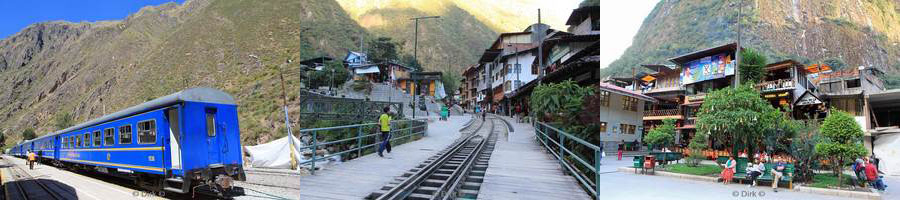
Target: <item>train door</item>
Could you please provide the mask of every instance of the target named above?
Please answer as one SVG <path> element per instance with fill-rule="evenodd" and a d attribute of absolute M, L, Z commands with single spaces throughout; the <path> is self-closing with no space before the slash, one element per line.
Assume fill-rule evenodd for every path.
<path fill-rule="evenodd" d="M 222 138 L 226 135 L 222 130 L 223 126 L 219 124 L 221 121 L 219 115 L 217 115 L 217 109 L 211 107 L 205 109 L 206 135 L 207 144 L 208 152 L 208 164 L 222 164 L 223 156 L 223 151 L 225 142 Z"/>
<path fill-rule="evenodd" d="M 175 107 L 167 110 L 166 113 L 167 121 L 168 119 L 169 135 L 168 148 L 170 149 L 170 153 L 169 157 L 171 165 L 171 169 L 176 170 L 182 170 L 182 153 L 181 149 L 182 145 L 182 141 L 180 113 L 180 107 Z"/>

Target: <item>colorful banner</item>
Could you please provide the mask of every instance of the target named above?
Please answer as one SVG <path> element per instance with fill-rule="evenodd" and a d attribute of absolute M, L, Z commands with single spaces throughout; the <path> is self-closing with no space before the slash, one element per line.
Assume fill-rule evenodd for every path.
<path fill-rule="evenodd" d="M 734 75 L 734 64 L 732 61 L 731 56 L 723 53 L 718 55 L 710 56 L 688 62 L 683 67 L 681 77 L 683 86 L 685 85 L 708 80 L 723 78 L 730 75 Z"/>

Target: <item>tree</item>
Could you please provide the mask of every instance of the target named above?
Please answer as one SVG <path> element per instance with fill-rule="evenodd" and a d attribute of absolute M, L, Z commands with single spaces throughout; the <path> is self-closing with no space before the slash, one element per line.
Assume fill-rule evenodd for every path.
<path fill-rule="evenodd" d="M 780 111 L 772 107 L 770 103 L 761 98 L 760 94 L 749 84 L 743 84 L 737 87 L 729 87 L 714 91 L 707 95 L 702 105 L 698 114 L 697 123 L 698 133 L 707 134 L 711 137 L 715 138 L 719 141 L 730 141 L 732 146 L 732 155 L 737 155 L 738 149 L 742 149 L 752 152 L 757 151 L 755 145 L 762 141 L 765 134 L 770 133 L 775 130 L 783 115 Z"/>
<path fill-rule="evenodd" d="M 543 121 L 561 122 L 565 125 L 574 125 L 577 121 L 577 114 L 582 111 L 584 98 L 594 93 L 593 88 L 578 86 L 574 81 L 568 80 L 559 83 L 543 84 L 536 86 L 530 98 L 531 116 L 534 116 Z"/>
<path fill-rule="evenodd" d="M 447 97 L 450 97 L 459 89 L 460 85 L 460 80 L 462 80 L 462 77 L 458 72 L 451 70 L 447 71 L 445 71 L 442 75 L 442 82 L 444 86 L 444 88 L 448 95 Z"/>
<path fill-rule="evenodd" d="M 707 139 L 708 135 L 703 133 L 698 132 L 694 134 L 694 135 L 690 141 L 688 147 L 691 153 L 686 160 L 688 165 L 694 167 L 698 166 L 703 159 L 704 155 L 702 155 L 702 150 L 708 147 L 708 141 Z"/>
<path fill-rule="evenodd" d="M 599 6 L 600 4 L 600 0 L 584 0 L 580 5 L 580 7 L 593 6 Z"/>
<path fill-rule="evenodd" d="M 404 54 L 401 59 L 401 62 L 405 65 L 416 70 L 422 70 L 421 67 L 420 65 L 419 67 L 419 63 L 413 55 L 408 54 Z"/>
<path fill-rule="evenodd" d="M 644 140 L 654 148 L 663 148 L 667 147 L 673 143 L 675 132 L 675 119 L 664 119 L 662 125 L 656 127 L 650 130 L 648 134 Z"/>
<path fill-rule="evenodd" d="M 62 130 L 66 128 L 70 127 L 74 125 L 73 120 L 74 122 L 73 117 L 70 113 L 67 112 L 63 113 L 57 113 L 54 118 L 55 122 L 55 126 L 57 130 Z"/>
<path fill-rule="evenodd" d="M 5 133 L 1 130 L 0 131 L 0 146 L 5 146 L 6 144 L 6 137 Z"/>
<path fill-rule="evenodd" d="M 817 119 L 807 121 L 793 120 L 794 124 L 798 125 L 796 131 L 795 137 L 791 140 L 790 153 L 795 159 L 795 170 L 794 177 L 798 180 L 807 182 L 812 180 L 814 174 L 813 173 L 812 168 L 819 165 L 818 156 L 815 150 L 815 145 L 822 141 L 819 132 L 818 134 L 819 123 Z"/>
<path fill-rule="evenodd" d="M 847 67 L 847 65 L 842 58 L 828 58 L 823 61 L 825 65 L 826 65 L 830 66 L 832 70 L 837 71 L 842 70 Z"/>
<path fill-rule="evenodd" d="M 26 128 L 22 133 L 23 139 L 25 140 L 29 140 L 33 139 L 37 137 L 33 129 L 31 128 Z"/>
<path fill-rule="evenodd" d="M 741 61 L 739 69 L 740 71 L 741 82 L 757 83 L 764 79 L 766 73 L 765 68 L 768 61 L 766 57 L 761 53 L 752 49 L 748 48 L 740 51 L 741 55 Z"/>
<path fill-rule="evenodd" d="M 842 177 L 842 172 L 844 161 L 849 160 L 863 156 L 868 153 L 861 143 L 862 138 L 864 134 L 860 126 L 856 122 L 848 113 L 832 108 L 832 112 L 825 119 L 820 129 L 821 134 L 825 137 L 823 141 L 815 145 L 815 151 L 823 156 L 830 158 L 834 163 L 834 169 L 838 177 L 838 187 L 841 187 Z"/>
<path fill-rule="evenodd" d="M 400 57 L 398 52 L 400 51 L 400 47 L 402 47 L 402 43 L 395 42 L 389 37 L 379 37 L 374 40 L 368 41 L 370 49 L 369 48 L 368 57 L 373 60 L 378 61 L 390 61 L 399 59 Z"/>
<path fill-rule="evenodd" d="M 322 70 L 318 71 L 313 71 L 311 75 L 311 82 L 310 80 L 311 87 L 316 88 L 323 86 L 327 86 L 338 87 L 346 82 L 350 77 L 350 73 L 348 69 L 343 65 L 342 61 L 330 61 L 325 63 L 325 65 Z"/>

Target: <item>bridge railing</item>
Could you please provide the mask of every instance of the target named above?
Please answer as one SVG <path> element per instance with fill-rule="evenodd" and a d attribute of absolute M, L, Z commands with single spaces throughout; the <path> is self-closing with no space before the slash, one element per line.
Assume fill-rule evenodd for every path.
<path fill-rule="evenodd" d="M 311 174 L 315 175 L 316 167 L 316 162 L 325 160 L 332 157 L 349 154 L 355 152 L 357 157 L 361 157 L 362 155 L 376 151 L 381 137 L 378 123 L 366 123 L 364 124 L 359 124 L 331 127 L 304 129 L 299 131 L 301 135 L 308 135 L 312 136 L 308 145 L 299 147 L 300 151 L 308 150 L 312 153 L 309 159 L 299 163 L 299 165 L 311 165 Z M 425 136 L 427 129 L 427 122 L 423 119 L 417 119 L 415 120 L 402 120 L 392 121 L 391 140 L 392 144 L 399 144 L 395 141 L 410 141 L 416 136 Z M 317 151 L 323 149 L 339 152 L 324 154 Z M 367 148 L 372 148 L 372 152 L 366 152 Z M 333 139 L 329 141 L 327 137 L 332 137 Z"/>
<path fill-rule="evenodd" d="M 600 164 L 600 159 L 602 152 L 599 147 L 584 140 L 543 122 L 535 122 L 534 126 L 536 138 L 541 144 L 546 149 L 557 159 L 566 173 L 575 177 L 582 187 L 589 191 L 596 199 L 599 199 L 599 184 L 600 178 L 599 174 Z M 584 155 L 580 152 L 593 152 L 592 156 L 588 155 Z"/>

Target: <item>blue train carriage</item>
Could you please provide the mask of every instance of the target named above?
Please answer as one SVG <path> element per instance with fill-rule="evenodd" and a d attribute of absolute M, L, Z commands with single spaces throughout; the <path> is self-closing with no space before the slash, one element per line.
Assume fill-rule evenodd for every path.
<path fill-rule="evenodd" d="M 50 162 L 56 159 L 55 154 L 56 156 L 56 151 L 54 137 L 53 133 L 49 133 L 42 136 L 34 139 L 30 142 L 33 146 L 34 152 L 38 161 L 43 163 Z"/>
<path fill-rule="evenodd" d="M 227 197 L 233 189 L 232 184 L 234 180 L 246 180 L 242 163 L 241 147 L 236 103 L 231 96 L 219 90 L 208 88 L 193 88 L 155 99 L 57 132 L 55 136 L 59 144 L 58 160 L 64 165 L 71 168 L 92 169 L 105 173 L 133 178 L 138 185 L 150 190 L 181 193 L 198 192 Z"/>

